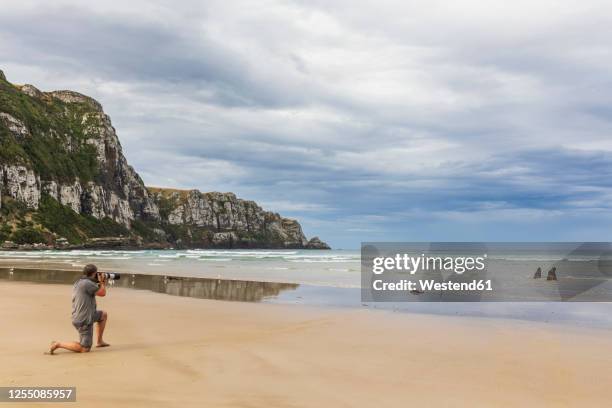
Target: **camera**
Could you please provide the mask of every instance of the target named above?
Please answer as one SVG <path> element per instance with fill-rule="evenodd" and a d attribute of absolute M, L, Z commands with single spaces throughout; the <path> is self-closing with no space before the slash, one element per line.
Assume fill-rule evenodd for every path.
<path fill-rule="evenodd" d="M 99 282 L 100 280 L 100 276 L 102 275 L 106 281 L 120 280 L 121 275 L 117 273 L 108 273 L 100 272 L 96 274 L 96 278 Z"/>

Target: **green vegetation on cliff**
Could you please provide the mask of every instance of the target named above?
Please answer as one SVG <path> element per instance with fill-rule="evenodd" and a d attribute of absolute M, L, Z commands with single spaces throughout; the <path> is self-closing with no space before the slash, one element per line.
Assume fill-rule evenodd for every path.
<path fill-rule="evenodd" d="M 25 124 L 31 134 L 17 137 L 5 126 L 0 126 L 0 162 L 7 164 L 22 164 L 34 169 L 44 179 L 55 179 L 61 181 L 71 181 L 78 177 L 82 181 L 93 180 L 98 172 L 98 165 L 94 148 L 86 143 L 85 127 L 82 121 L 84 115 L 90 113 L 91 120 L 95 120 L 95 106 L 87 103 L 67 103 L 46 94 L 39 99 L 24 93 L 17 87 L 0 78 L 0 112 L 8 114 Z"/>
<path fill-rule="evenodd" d="M 100 220 L 88 215 L 78 214 L 68 207 L 61 204 L 54 199 L 45 194 L 41 197 L 40 207 L 34 216 L 35 220 L 48 230 L 53 232 L 65 238 L 72 244 L 80 244 L 85 242 L 89 238 L 119 236 L 127 236 L 131 233 L 123 226 L 118 224 L 109 218 L 105 218 Z"/>
<path fill-rule="evenodd" d="M 84 244 L 88 238 L 122 236 L 129 236 L 130 232 L 123 226 L 108 218 L 100 220 L 88 215 L 78 214 L 69 207 L 61 204 L 51 197 L 43 193 L 38 211 L 28 210 L 23 204 L 4 196 L 2 208 L 0 212 L 0 242 L 7 240 L 20 244 L 51 243 L 58 237 L 66 238 L 70 244 Z"/>

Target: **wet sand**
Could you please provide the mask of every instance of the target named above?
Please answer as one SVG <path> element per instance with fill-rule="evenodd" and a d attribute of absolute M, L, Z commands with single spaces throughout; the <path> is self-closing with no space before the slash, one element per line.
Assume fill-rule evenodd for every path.
<path fill-rule="evenodd" d="M 0 346 L 0 386 L 77 386 L 77 403 L 69 406 L 106 407 L 218 406 L 223 407 L 364 407 L 432 406 L 501 407 L 527 406 L 592 407 L 607 406 L 612 397 L 612 330 L 577 328 L 540 323 L 461 317 L 448 317 L 349 309 L 344 310 L 195 299 L 113 287 L 107 298 L 99 300 L 99 308 L 109 311 L 109 321 L 105 338 L 113 346 L 81 355 L 63 351 L 54 356 L 43 355 L 50 340 L 74 340 L 76 333 L 70 322 L 70 286 L 2 281 L 0 285 L 0 320 L 2 327 Z M 22 407 L 35 405 L 21 402 Z"/>

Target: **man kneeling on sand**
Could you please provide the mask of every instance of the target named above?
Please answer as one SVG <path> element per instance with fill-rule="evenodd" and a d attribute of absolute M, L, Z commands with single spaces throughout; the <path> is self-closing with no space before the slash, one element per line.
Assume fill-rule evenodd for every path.
<path fill-rule="evenodd" d="M 106 347 L 110 345 L 103 341 L 103 335 L 108 317 L 106 312 L 97 309 L 95 296 L 105 297 L 106 293 L 106 283 L 105 274 L 98 274 L 97 266 L 90 264 L 84 267 L 83 272 L 83 276 L 74 284 L 72 296 L 72 323 L 79 333 L 80 338 L 79 342 L 60 342 L 52 341 L 49 354 L 53 354 L 56 349 L 61 348 L 77 352 L 89 352 L 92 346 L 93 340 L 93 329 L 94 323 L 98 322 L 97 339 L 97 347 Z"/>

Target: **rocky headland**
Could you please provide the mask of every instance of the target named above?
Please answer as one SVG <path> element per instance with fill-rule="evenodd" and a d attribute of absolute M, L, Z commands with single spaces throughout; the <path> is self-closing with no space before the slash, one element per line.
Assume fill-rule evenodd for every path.
<path fill-rule="evenodd" d="M 298 221 L 262 209 L 256 202 L 239 199 L 232 193 L 204 192 L 147 187 L 133 167 L 128 164 L 110 118 L 99 103 L 91 98 L 73 91 L 43 92 L 31 85 L 12 85 L 0 70 L 0 241 L 5 249 L 77 248 L 133 248 L 291 248 L 330 249 L 317 237 L 307 240 Z"/>

